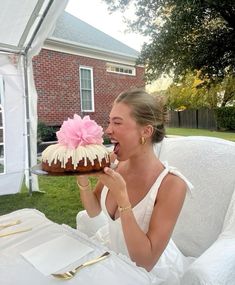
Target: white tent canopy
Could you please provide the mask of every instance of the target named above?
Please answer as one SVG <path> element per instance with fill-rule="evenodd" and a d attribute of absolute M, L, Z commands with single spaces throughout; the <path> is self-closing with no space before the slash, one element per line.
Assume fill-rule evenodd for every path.
<path fill-rule="evenodd" d="M 52 33 L 56 20 L 65 7 L 68 0 L 9 0 L 0 2 L 0 195 L 16 193 L 20 191 L 24 175 L 26 172 L 26 182 L 29 187 L 29 192 L 38 190 L 37 178 L 31 174 L 30 168 L 37 162 L 36 144 L 37 138 L 37 96 L 33 78 L 32 65 L 32 57 L 38 54 L 46 38 Z"/>

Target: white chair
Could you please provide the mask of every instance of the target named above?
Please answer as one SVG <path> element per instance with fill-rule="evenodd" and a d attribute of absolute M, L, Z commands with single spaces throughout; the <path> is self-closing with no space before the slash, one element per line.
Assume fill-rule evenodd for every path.
<path fill-rule="evenodd" d="M 168 161 L 169 165 L 177 168 L 194 186 L 192 194 L 188 193 L 184 205 L 173 233 L 173 239 L 184 255 L 196 257 L 195 261 L 191 264 L 183 276 L 181 281 L 181 285 L 235 285 L 235 174 L 235 143 L 220 139 L 215 138 L 194 136 L 194 137 L 165 138 L 161 144 L 156 144 L 154 148 L 156 155 L 163 161 Z M 81 211 L 77 217 L 77 227 L 89 236 L 93 235 L 103 224 L 105 228 L 106 219 L 103 214 L 93 219 L 89 219 L 85 211 Z"/>
<path fill-rule="evenodd" d="M 182 278 L 181 285 L 235 285 L 235 177 L 235 143 L 220 139 L 208 137 L 196 137 L 166 138 L 162 143 L 155 146 L 155 151 L 158 157 L 163 161 L 168 161 L 169 165 L 176 167 L 194 186 L 192 195 L 188 194 L 173 234 L 173 239 L 184 255 L 197 257 L 196 259 L 187 270 Z"/>

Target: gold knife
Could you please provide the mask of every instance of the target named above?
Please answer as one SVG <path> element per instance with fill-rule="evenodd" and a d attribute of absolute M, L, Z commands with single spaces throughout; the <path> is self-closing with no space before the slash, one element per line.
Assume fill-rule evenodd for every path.
<path fill-rule="evenodd" d="M 21 229 L 14 231 L 3 233 L 0 234 L 0 237 L 5 237 L 10 235 L 14 235 L 14 234 L 26 232 L 32 230 L 32 228 L 24 228 L 26 229 Z"/>

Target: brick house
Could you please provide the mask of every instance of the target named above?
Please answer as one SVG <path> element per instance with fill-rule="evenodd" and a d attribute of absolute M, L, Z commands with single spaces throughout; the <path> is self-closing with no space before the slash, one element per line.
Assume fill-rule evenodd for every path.
<path fill-rule="evenodd" d="M 73 117 L 74 112 L 80 115 L 88 115 L 95 120 L 105 128 L 107 125 L 107 120 L 111 105 L 114 99 L 119 93 L 132 87 L 143 87 L 144 68 L 135 64 L 138 57 L 138 52 L 104 33 L 71 15 L 66 12 L 64 12 L 57 22 L 55 30 L 52 36 L 46 40 L 44 46 L 39 55 L 34 58 L 33 65 L 35 84 L 38 95 L 38 121 L 46 124 L 49 126 L 60 126 L 63 121 L 69 117 Z"/>

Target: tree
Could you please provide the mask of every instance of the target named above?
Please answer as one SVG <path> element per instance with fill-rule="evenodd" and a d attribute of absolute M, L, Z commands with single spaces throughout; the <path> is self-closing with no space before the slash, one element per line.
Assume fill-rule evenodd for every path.
<path fill-rule="evenodd" d="M 182 107 L 189 109 L 197 109 L 205 107 L 212 109 L 218 107 L 223 107 L 231 105 L 234 105 L 235 99 L 235 93 L 234 89 L 235 83 L 235 77 L 230 76 L 226 76 L 222 82 L 219 79 L 218 81 L 214 80 L 212 81 L 208 79 L 200 80 L 200 72 L 193 73 L 189 72 L 177 82 L 173 82 L 165 92 L 166 97 L 167 95 L 168 104 L 169 108 L 173 110 L 178 109 L 182 109 Z"/>
<path fill-rule="evenodd" d="M 179 82 L 173 82 L 165 92 L 168 100 L 168 105 L 171 110 L 192 109 L 197 109 L 205 107 L 210 108 L 215 107 L 211 99 L 211 94 L 216 94 L 215 90 L 209 92 L 203 88 L 198 88 L 198 85 L 201 85 L 203 83 L 195 74 L 190 72 L 185 75 Z M 216 100 L 215 104 L 218 102 Z"/>
<path fill-rule="evenodd" d="M 227 104 L 234 105 L 235 101 L 235 76 L 231 75 L 229 75 L 225 77 L 221 84 L 221 96 L 222 94 L 221 103 L 221 107 L 223 107 L 227 105 Z"/>
<path fill-rule="evenodd" d="M 140 60 L 146 67 L 146 79 L 149 82 L 158 78 L 163 74 L 168 74 L 173 71 L 175 78 L 184 75 L 189 71 L 201 70 L 201 77 L 206 76 L 212 80 L 216 76 L 216 81 L 221 80 L 228 74 L 235 74 L 235 0 L 103 0 L 108 4 L 111 11 L 118 9 L 126 9 L 128 5 L 135 5 L 135 9 L 136 19 L 129 21 L 129 26 L 134 30 L 146 35 L 150 38 L 149 42 L 144 44 L 141 53 Z"/>

